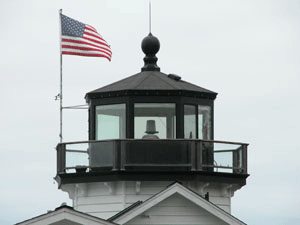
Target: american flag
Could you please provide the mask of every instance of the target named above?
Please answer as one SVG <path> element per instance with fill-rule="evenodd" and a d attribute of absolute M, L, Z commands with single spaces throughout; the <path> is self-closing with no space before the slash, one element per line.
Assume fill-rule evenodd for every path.
<path fill-rule="evenodd" d="M 102 37 L 96 30 L 96 29 L 89 25 L 80 22 L 61 14 L 61 54 L 74 55 L 87 56 L 98 57 L 102 57 L 107 58 L 110 62 L 111 58 L 111 51 L 110 47 L 107 43 Z"/>

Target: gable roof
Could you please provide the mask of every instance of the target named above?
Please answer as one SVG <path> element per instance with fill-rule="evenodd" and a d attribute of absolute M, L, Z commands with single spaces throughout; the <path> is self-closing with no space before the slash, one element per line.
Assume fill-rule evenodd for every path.
<path fill-rule="evenodd" d="M 72 207 L 64 205 L 55 209 L 55 210 L 30 219 L 16 224 L 17 225 L 44 225 L 48 224 L 63 225 L 87 225 L 85 224 L 94 225 L 115 225 L 115 223 L 107 221 L 91 215 L 74 210 Z"/>
<path fill-rule="evenodd" d="M 201 208 L 202 208 L 212 215 L 223 221 L 228 224 L 233 225 L 245 225 L 245 223 L 239 220 L 219 207 L 212 203 L 193 191 L 176 182 L 168 187 L 164 190 L 151 197 L 142 203 L 140 204 L 135 204 L 135 207 L 131 207 L 131 209 L 126 209 L 122 211 L 116 215 L 107 220 L 113 222 L 120 224 L 124 224 L 142 214 L 146 211 L 155 206 L 166 199 L 176 194 L 178 194 L 184 198 L 190 201 Z"/>
<path fill-rule="evenodd" d="M 110 92 L 130 90 L 156 90 L 179 91 L 190 91 L 203 93 L 211 95 L 215 97 L 217 93 L 198 86 L 182 80 L 177 78 L 173 79 L 174 75 L 169 75 L 162 73 L 158 71 L 144 71 L 126 78 L 108 85 L 103 87 L 87 93 L 87 96 L 94 95 L 106 92 Z"/>

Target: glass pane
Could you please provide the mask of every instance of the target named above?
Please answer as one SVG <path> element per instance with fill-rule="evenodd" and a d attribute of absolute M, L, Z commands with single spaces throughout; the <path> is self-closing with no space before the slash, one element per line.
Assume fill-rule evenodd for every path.
<path fill-rule="evenodd" d="M 215 171 L 218 172 L 230 172 L 231 174 L 233 165 L 232 158 L 233 160 L 232 152 L 215 152 L 214 157 L 214 161 Z M 228 167 L 229 168 L 224 168 L 224 167 Z"/>
<path fill-rule="evenodd" d="M 198 131 L 199 139 L 211 139 L 211 107 L 209 106 L 203 106 L 199 105 L 198 108 Z"/>
<path fill-rule="evenodd" d="M 184 108 L 184 138 L 192 138 L 192 139 L 196 138 L 196 107 L 192 105 L 185 105 Z"/>
<path fill-rule="evenodd" d="M 66 155 L 66 167 L 86 166 L 88 166 L 88 156 L 87 152 L 68 152 L 67 150 Z"/>
<path fill-rule="evenodd" d="M 106 105 L 96 106 L 96 140 L 113 139 L 125 138 L 126 136 L 126 105 L 124 104 L 117 104 L 115 105 Z"/>
<path fill-rule="evenodd" d="M 242 168 L 241 161 L 242 146 L 238 144 L 218 143 L 214 143 L 214 162 L 215 172 L 226 172 L 230 173 L 240 171 L 239 168 Z"/>
<path fill-rule="evenodd" d="M 134 137 L 140 139 L 157 139 L 176 138 L 176 125 L 175 108 L 175 104 L 169 103 L 139 103 L 134 105 L 134 111 L 135 118 L 134 122 L 135 126 L 134 127 Z"/>

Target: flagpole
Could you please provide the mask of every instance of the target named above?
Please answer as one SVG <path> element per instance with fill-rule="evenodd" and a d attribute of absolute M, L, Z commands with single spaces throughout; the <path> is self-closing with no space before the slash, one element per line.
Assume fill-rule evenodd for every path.
<path fill-rule="evenodd" d="M 59 10 L 59 15 L 60 33 L 60 39 L 59 44 L 60 42 L 60 92 L 59 96 L 60 102 L 60 134 L 59 132 L 60 143 L 61 143 L 63 139 L 62 130 L 62 122 L 63 112 L 62 114 L 63 108 L 63 102 L 62 85 L 62 55 L 61 42 L 62 38 L 61 19 L 62 9 Z"/>

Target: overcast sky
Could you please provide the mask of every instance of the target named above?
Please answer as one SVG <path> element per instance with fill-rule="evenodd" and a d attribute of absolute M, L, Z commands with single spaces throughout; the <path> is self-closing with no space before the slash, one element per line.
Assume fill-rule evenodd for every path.
<path fill-rule="evenodd" d="M 160 39 L 161 49 L 157 55 L 161 72 L 178 74 L 185 80 L 218 93 L 215 103 L 215 139 L 249 143 L 248 170 L 250 174 L 246 186 L 236 192 L 232 200 L 232 214 L 248 224 L 280 225 L 285 224 L 293 225 L 300 224 L 300 171 L 299 167 L 300 155 L 299 133 L 300 125 L 300 63 L 300 1 L 296 0 L 209 1 L 189 0 L 152 0 L 152 33 Z M 142 39 L 148 35 L 148 0 L 40 1 L 2 1 L 0 3 L 0 67 L 1 81 L 0 85 L 1 107 L 0 128 L 1 150 L 0 165 L 1 170 L 0 193 L 0 224 L 11 224 L 28 219 L 54 209 L 64 202 L 73 205 L 66 194 L 59 190 L 53 179 L 56 173 L 56 156 L 55 147 L 59 140 L 59 102 L 53 100 L 59 91 L 59 16 L 58 11 L 61 7 L 65 15 L 94 26 L 112 46 L 113 57 L 110 63 L 105 59 L 71 56 L 63 56 L 64 106 L 85 104 L 84 98 L 85 93 L 139 72 L 143 64 L 143 54 L 140 47 Z M 83 111 L 66 111 L 64 122 L 64 141 L 87 140 L 87 114 Z"/>

